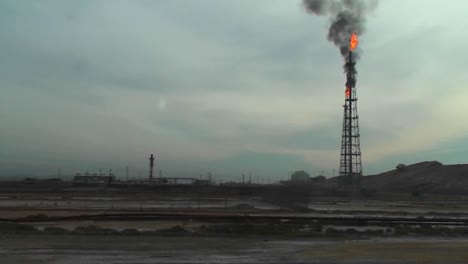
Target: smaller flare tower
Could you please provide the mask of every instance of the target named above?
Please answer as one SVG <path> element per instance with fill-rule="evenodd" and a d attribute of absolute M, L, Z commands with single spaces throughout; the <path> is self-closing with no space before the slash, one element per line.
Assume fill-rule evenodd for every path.
<path fill-rule="evenodd" d="M 153 181 L 153 174 L 154 162 L 155 158 L 152 153 L 149 159 L 150 163 L 149 164 L 149 181 Z"/>
<path fill-rule="evenodd" d="M 357 72 L 355 68 L 356 61 L 355 54 L 352 52 L 356 49 L 358 42 L 357 34 L 353 33 L 350 38 L 348 57 L 344 66 L 344 68 L 346 75 L 345 100 L 343 117 L 342 140 L 341 147 L 340 166 L 339 175 L 345 177 L 347 183 L 356 187 L 358 186 L 362 173 L 359 126 L 358 119 L 356 87 L 356 78 Z"/>

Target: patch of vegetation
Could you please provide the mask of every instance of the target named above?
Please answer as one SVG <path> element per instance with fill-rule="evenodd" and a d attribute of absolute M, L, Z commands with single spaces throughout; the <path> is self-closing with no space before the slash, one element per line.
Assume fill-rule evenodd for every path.
<path fill-rule="evenodd" d="M 394 234 L 400 236 L 407 235 L 411 233 L 412 229 L 410 226 L 406 226 L 400 225 L 402 226 L 397 226 L 393 229 L 395 230 Z"/>
<path fill-rule="evenodd" d="M 397 165 L 396 168 L 397 170 L 401 172 L 404 171 L 405 171 L 405 170 L 407 166 L 405 164 L 401 163 Z"/>
<path fill-rule="evenodd" d="M 213 234 L 217 235 L 220 234 L 243 235 L 298 235 L 303 236 L 307 234 L 318 233 L 321 229 L 321 225 L 317 223 L 310 223 L 306 225 L 302 224 L 294 223 L 270 222 L 268 223 L 261 223 L 257 224 L 253 223 L 241 223 L 235 224 L 231 223 L 227 224 L 215 224 L 207 226 L 201 226 L 198 231 L 199 233 L 206 234 Z"/>
<path fill-rule="evenodd" d="M 124 236 L 175 236 L 198 235 L 202 236 L 211 235 L 224 235 L 241 236 L 245 235 L 306 237 L 335 237 L 339 238 L 402 236 L 447 236 L 451 237 L 456 236 L 468 236 L 468 227 L 463 226 L 452 228 L 453 227 L 435 226 L 422 224 L 417 226 L 403 225 L 388 227 L 383 227 L 380 229 L 361 229 L 359 222 L 353 224 L 356 228 L 343 229 L 330 227 L 322 232 L 323 227 L 320 221 L 297 220 L 273 221 L 257 223 L 253 222 L 237 223 L 216 223 L 200 226 L 196 232 L 186 230 L 183 225 L 175 225 L 169 228 L 153 231 L 140 231 L 134 228 L 118 231 L 111 228 L 107 228 L 94 225 L 80 226 L 71 231 L 60 227 L 47 227 L 41 232 L 33 226 L 28 224 L 18 223 L 0 223 L 0 234 L 27 234 L 50 235 L 103 235 L 107 236 L 111 235 Z"/>
<path fill-rule="evenodd" d="M 109 235 L 118 234 L 119 232 L 113 229 L 109 228 L 105 228 L 93 225 L 90 225 L 86 226 L 80 226 L 75 228 L 72 232 L 73 234 L 77 234 L 96 235 Z"/>
<path fill-rule="evenodd" d="M 360 193 L 364 198 L 368 198 L 375 197 L 377 193 L 377 191 L 375 189 L 362 188 L 360 189 Z"/>
<path fill-rule="evenodd" d="M 44 228 L 43 232 L 50 234 L 57 235 L 61 235 L 68 234 L 69 232 L 68 230 L 60 227 L 48 227 Z"/>
<path fill-rule="evenodd" d="M 327 228 L 324 233 L 328 236 L 381 236 L 385 236 L 385 230 L 380 229 L 376 230 L 367 230 L 361 231 L 357 230 L 354 228 L 343 229 Z"/>
<path fill-rule="evenodd" d="M 0 223 L 0 233 L 9 234 L 20 234 L 33 233 L 39 231 L 33 226 L 25 224 L 13 223 Z"/>
<path fill-rule="evenodd" d="M 468 235 L 468 228 L 464 227 L 456 227 L 454 228 L 433 226 L 429 225 L 422 225 L 418 227 L 404 226 L 398 226 L 394 228 L 395 232 L 394 234 L 399 236 L 410 235 L 427 235 L 448 236 L 464 236 Z"/>
<path fill-rule="evenodd" d="M 164 229 L 156 231 L 159 233 L 168 234 L 186 234 L 190 232 L 188 231 L 181 226 L 180 225 L 176 225 L 168 229 Z"/>
<path fill-rule="evenodd" d="M 255 207 L 249 204 L 244 203 L 240 203 L 242 204 L 239 204 L 229 207 L 230 209 L 243 210 L 254 210 L 255 208 Z"/>
<path fill-rule="evenodd" d="M 36 214 L 34 215 L 29 215 L 25 217 L 22 219 L 23 221 L 32 222 L 37 222 L 48 221 L 49 219 L 48 215 L 44 214 Z"/>
<path fill-rule="evenodd" d="M 138 235 L 142 234 L 141 232 L 136 229 L 132 228 L 130 229 L 125 229 L 120 232 L 120 234 L 125 235 Z"/>

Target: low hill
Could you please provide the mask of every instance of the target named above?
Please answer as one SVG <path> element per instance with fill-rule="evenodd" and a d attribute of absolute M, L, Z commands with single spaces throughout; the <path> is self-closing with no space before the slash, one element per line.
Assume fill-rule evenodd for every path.
<path fill-rule="evenodd" d="M 454 165 L 444 165 L 436 161 L 427 161 L 405 166 L 400 166 L 400 168 L 386 172 L 380 174 L 362 177 L 361 183 L 361 187 L 378 191 L 399 192 L 431 193 L 436 194 L 464 194 L 468 195 L 468 164 Z"/>

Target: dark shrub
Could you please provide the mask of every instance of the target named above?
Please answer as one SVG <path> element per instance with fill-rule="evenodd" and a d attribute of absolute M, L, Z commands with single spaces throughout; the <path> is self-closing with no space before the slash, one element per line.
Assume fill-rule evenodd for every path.
<path fill-rule="evenodd" d="M 36 222 L 47 221 L 49 217 L 45 214 L 36 214 L 34 215 L 29 215 L 25 217 L 24 218 L 25 221 Z"/>
<path fill-rule="evenodd" d="M 82 226 L 76 227 L 73 231 L 73 233 L 78 234 L 91 234 L 89 235 L 96 234 L 115 234 L 119 233 L 115 230 L 110 228 L 103 228 L 98 226 L 90 225 L 88 226 Z"/>
<path fill-rule="evenodd" d="M 360 191 L 360 193 L 363 197 L 368 198 L 376 196 L 377 192 L 376 190 L 372 189 L 362 188 Z"/>
<path fill-rule="evenodd" d="M 163 229 L 156 231 L 158 232 L 163 233 L 174 234 L 179 234 L 186 233 L 190 232 L 188 231 L 181 226 L 180 225 L 176 225 L 168 229 Z"/>
<path fill-rule="evenodd" d="M 131 228 L 133 229 L 125 229 L 121 231 L 121 234 L 124 235 L 137 235 L 141 234 L 137 229 Z"/>
<path fill-rule="evenodd" d="M 33 226 L 24 224 L 12 223 L 0 223 L 0 233 L 27 233 L 39 231 Z"/>
<path fill-rule="evenodd" d="M 67 234 L 68 232 L 69 231 L 63 228 L 57 227 L 46 227 L 45 229 L 44 227 L 44 232 L 51 234 Z"/>

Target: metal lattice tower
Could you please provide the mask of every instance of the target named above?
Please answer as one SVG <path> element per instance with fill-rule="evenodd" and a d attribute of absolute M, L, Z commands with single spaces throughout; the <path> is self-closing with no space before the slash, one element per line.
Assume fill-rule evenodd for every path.
<path fill-rule="evenodd" d="M 355 69 L 355 62 L 352 57 L 353 53 L 350 51 L 346 64 L 344 66 L 347 78 L 345 94 L 345 101 L 343 119 L 342 138 L 340 164 L 340 176 L 345 176 L 346 181 L 350 184 L 357 186 L 359 182 L 362 172 L 359 126 L 358 121 L 359 118 L 357 110 L 356 79 L 357 73 Z"/>

